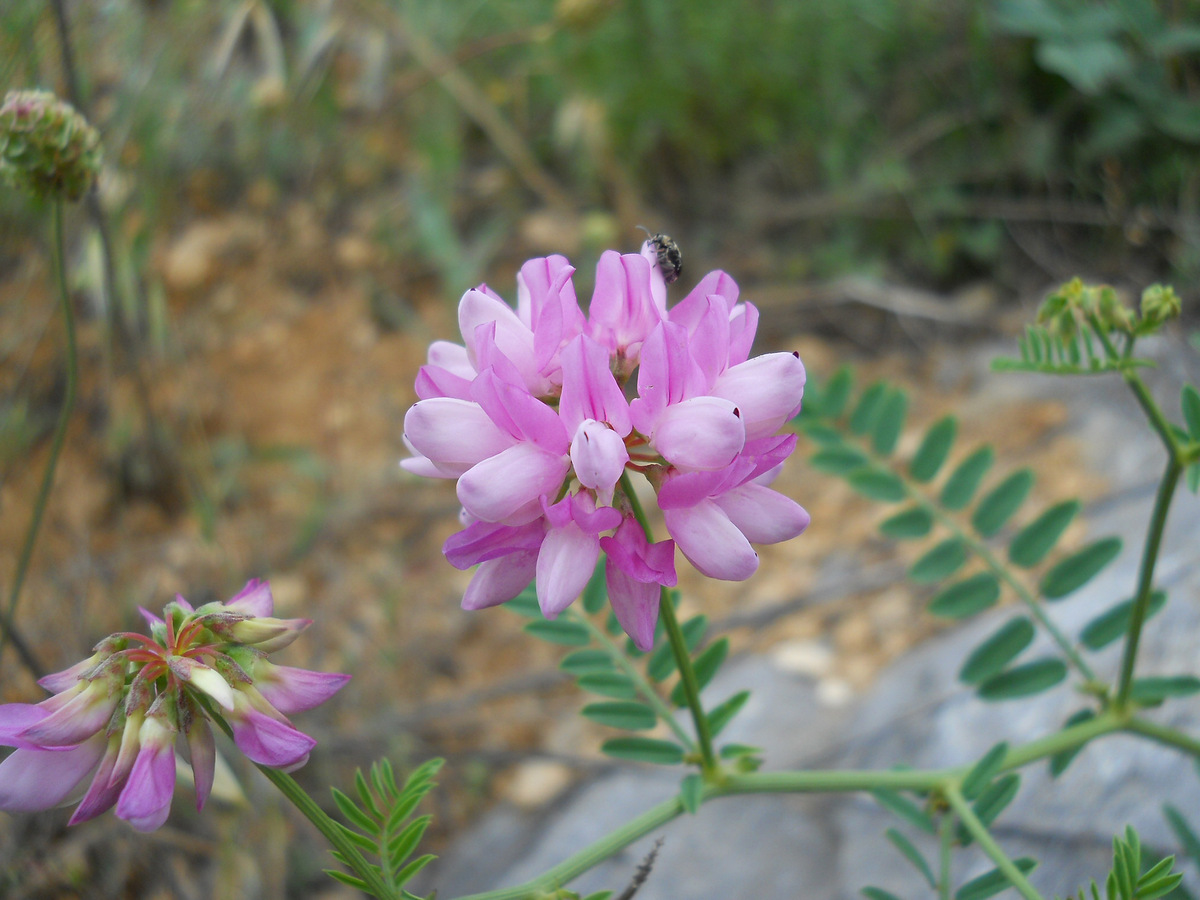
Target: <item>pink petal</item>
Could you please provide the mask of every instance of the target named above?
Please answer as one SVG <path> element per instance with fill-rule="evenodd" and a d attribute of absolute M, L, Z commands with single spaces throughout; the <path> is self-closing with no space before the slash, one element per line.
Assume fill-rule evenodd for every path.
<path fill-rule="evenodd" d="M 712 500 L 704 500 L 692 507 L 664 510 L 664 519 L 668 530 L 686 557 L 704 575 L 722 580 L 741 581 L 753 574 L 758 565 L 758 556 L 742 533 Z"/>
<path fill-rule="evenodd" d="M 459 303 L 458 315 L 460 330 L 465 342 L 468 358 L 478 369 L 477 360 L 476 331 L 479 325 L 496 323 L 495 339 L 498 349 L 514 363 L 528 362 L 531 368 L 534 357 L 534 344 L 532 331 L 505 302 L 478 290 L 468 290 Z"/>
<path fill-rule="evenodd" d="M 751 483 L 733 489 L 714 498 L 713 502 L 717 504 L 748 540 L 754 543 L 772 544 L 791 539 L 803 532 L 810 522 L 810 516 L 799 504 L 782 494 L 759 484 Z"/>
<path fill-rule="evenodd" d="M 632 430 L 628 403 L 611 370 L 608 353 L 600 344 L 585 335 L 579 335 L 562 352 L 563 377 L 559 413 L 567 431 L 574 432 L 583 421 L 590 419 L 608 423 L 619 436 L 624 437 Z"/>
<path fill-rule="evenodd" d="M 434 398 L 419 401 L 406 412 L 404 427 L 405 437 L 420 454 L 431 460 L 443 471 L 455 471 L 460 474 L 482 460 L 498 453 L 513 443 L 513 439 L 496 426 L 478 403 L 452 398 Z"/>
<path fill-rule="evenodd" d="M 461 379 L 471 381 L 477 373 L 471 364 L 465 346 L 442 340 L 435 340 L 430 345 L 427 355 L 427 361 L 429 365 L 445 371 Z"/>
<path fill-rule="evenodd" d="M 114 778 L 120 744 L 120 735 L 114 735 L 109 738 L 106 751 L 83 798 L 72 814 L 68 824 L 75 825 L 94 818 L 112 807 L 125 783 L 125 772 Z"/>
<path fill-rule="evenodd" d="M 97 664 L 98 657 L 93 655 L 62 671 L 44 676 L 38 680 L 38 684 L 52 693 L 58 694 L 72 687 L 82 675 Z M 146 611 L 141 610 L 145 616 Z"/>
<path fill-rule="evenodd" d="M 226 611 L 230 611 L 253 617 L 269 616 L 273 615 L 273 600 L 268 581 L 260 579 L 251 579 L 238 593 L 225 604 Z"/>
<path fill-rule="evenodd" d="M 470 378 L 465 378 L 437 366 L 427 365 L 420 368 L 415 383 L 415 391 L 419 399 L 430 399 L 436 397 L 450 397 L 464 400 L 469 399 L 471 382 L 476 374 L 472 371 Z"/>
<path fill-rule="evenodd" d="M 264 698 L 281 713 L 288 715 L 314 708 L 329 699 L 349 681 L 351 676 L 347 674 L 320 672 L 262 662 L 255 667 L 254 674 L 255 685 Z"/>
<path fill-rule="evenodd" d="M 715 470 L 723 468 L 733 462 L 744 446 L 745 434 L 737 409 L 731 401 L 715 397 L 695 397 L 669 406 L 659 420 L 651 436 L 651 444 L 666 460 L 683 469 L 700 470 Z"/>
<path fill-rule="evenodd" d="M 458 569 L 465 569 L 485 561 L 510 554 L 517 550 L 537 551 L 545 535 L 545 527 L 539 519 L 520 526 L 512 526 L 496 523 L 477 521 L 448 538 L 443 547 L 443 552 L 449 562 Z"/>
<path fill-rule="evenodd" d="M 494 522 L 517 518 L 529 519 L 528 513 L 532 507 L 536 508 L 540 496 L 557 494 L 570 467 L 565 445 L 562 454 L 551 453 L 531 443 L 520 443 L 477 464 L 460 477 L 457 486 L 457 495 L 464 508 L 480 520 Z"/>
<path fill-rule="evenodd" d="M 651 266 L 645 258 L 637 254 L 622 255 L 612 251 L 605 251 L 597 264 L 595 288 L 589 310 L 589 319 L 593 337 L 611 351 L 624 358 L 636 358 L 638 347 L 654 327 L 665 315 L 665 298 L 656 297 L 651 289 Z"/>
<path fill-rule="evenodd" d="M 98 733 L 77 747 L 63 751 L 18 748 L 0 764 L 0 810 L 27 812 L 52 808 L 62 803 L 93 770 L 105 752 L 107 741 L 104 735 Z"/>
<path fill-rule="evenodd" d="M 506 382 L 492 369 L 481 374 L 472 385 L 472 396 L 496 426 L 504 430 L 515 440 L 531 442 L 551 452 L 566 452 L 569 438 L 566 429 L 555 410 L 529 393 L 527 389 Z"/>
<path fill-rule="evenodd" d="M 605 425 L 592 419 L 587 419 L 580 423 L 571 444 L 570 455 L 576 477 L 584 486 L 600 492 L 610 503 L 614 488 L 630 458 L 622 437 Z"/>
<path fill-rule="evenodd" d="M 662 588 L 657 584 L 642 582 L 631 577 L 618 566 L 610 556 L 606 562 L 606 577 L 609 599 L 613 612 L 621 626 L 641 651 L 649 651 L 653 647 Z"/>
<path fill-rule="evenodd" d="M 176 766 L 172 740 L 165 743 L 153 742 L 144 742 L 118 799 L 115 812 L 117 816 L 129 822 L 131 826 L 140 831 L 146 832 L 155 830 L 163 825 L 168 817 L 176 779 Z"/>
<path fill-rule="evenodd" d="M 23 740 L 43 748 L 66 748 L 82 743 L 107 725 L 120 699 L 119 693 L 114 690 L 110 678 L 100 677 L 91 682 L 48 716 L 23 730 L 18 737 Z"/>
<path fill-rule="evenodd" d="M 0 705 L 0 746 L 8 746 L 41 749 L 39 745 L 19 738 L 20 733 L 42 721 L 50 715 L 50 711 L 39 705 L 19 703 Z"/>
<path fill-rule="evenodd" d="M 475 572 L 460 604 L 464 610 L 476 610 L 498 605 L 512 599 L 522 592 L 535 577 L 538 555 L 536 551 L 523 550 L 481 563 Z"/>
<path fill-rule="evenodd" d="M 593 573 L 599 556 L 599 539 L 594 535 L 585 533 L 574 521 L 560 528 L 553 528 L 547 533 L 538 556 L 536 570 L 537 592 L 540 607 L 546 618 L 553 619 L 575 600 L 583 590 Z"/>
<path fill-rule="evenodd" d="M 631 517 L 625 519 L 612 537 L 601 538 L 601 547 L 607 555 L 609 562 L 627 576 L 637 581 L 670 587 L 678 583 L 674 563 L 674 542 L 669 540 L 650 544 L 639 524 Z"/>
<path fill-rule="evenodd" d="M 228 717 L 229 723 L 234 733 L 235 744 L 251 761 L 272 767 L 288 769 L 303 764 L 316 741 L 287 722 L 270 717 L 249 706 L 248 702 L 239 700 L 238 709 L 235 715 Z"/>
<path fill-rule="evenodd" d="M 748 441 L 774 434 L 787 421 L 799 412 L 806 377 L 804 367 L 796 353 L 774 353 L 757 357 L 725 371 L 716 381 L 711 391 L 714 396 L 723 397 L 736 404 L 742 416 Z"/>

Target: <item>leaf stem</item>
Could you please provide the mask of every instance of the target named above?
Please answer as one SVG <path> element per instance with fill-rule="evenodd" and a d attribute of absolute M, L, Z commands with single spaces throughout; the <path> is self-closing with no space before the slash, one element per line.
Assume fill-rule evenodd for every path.
<path fill-rule="evenodd" d="M 59 457 L 64 444 L 69 420 L 75 404 L 78 378 L 78 368 L 74 316 L 66 279 L 63 228 L 63 201 L 57 198 L 52 205 L 52 264 L 64 325 L 66 340 L 66 383 L 63 401 L 52 438 L 48 459 L 19 556 L 16 570 L 3 617 L 3 628 L 0 632 L 0 658 L 13 631 L 20 595 L 30 564 L 53 483 Z M 32 662 L 34 669 L 40 668 L 35 661 L 22 655 L 28 667 Z"/>
<path fill-rule="evenodd" d="M 1140 564 L 1139 578 L 1124 648 L 1120 677 L 1114 703 L 1117 709 L 1123 709 L 1128 705 L 1143 624 L 1147 616 L 1152 592 L 1154 573 L 1169 510 L 1180 476 L 1183 470 L 1174 452 L 1170 452 L 1165 472 L 1158 488 Z"/>
<path fill-rule="evenodd" d="M 630 678 L 640 693 L 683 744 L 691 751 L 695 750 L 695 743 L 680 724 L 673 711 L 618 645 L 599 627 L 588 617 L 567 609 L 562 615 L 582 622 L 594 639 L 600 643 L 605 651 L 626 676 Z"/>
<path fill-rule="evenodd" d="M 1030 883 L 1022 872 L 993 839 L 986 825 L 977 817 L 969 803 L 965 800 L 957 785 L 948 785 L 943 794 L 963 824 L 984 851 L 992 860 L 1009 881 L 1026 900 L 1045 900 L 1042 896 Z"/>
<path fill-rule="evenodd" d="M 701 704 L 699 685 L 688 649 L 674 609 L 669 590 L 665 586 L 660 589 L 660 606 L 659 611 L 676 663 L 685 696 L 695 727 L 703 772 L 710 779 L 715 777 L 719 768 L 713 748 L 711 733 L 707 717 Z M 642 528 L 648 540 L 654 542 L 653 531 L 643 508 L 636 495 L 628 471 L 622 473 L 621 484 L 636 520 Z"/>
<path fill-rule="evenodd" d="M 1127 722 L 1125 730 L 1147 737 L 1161 744 L 1179 749 L 1196 758 L 1200 759 L 1200 741 L 1173 728 L 1138 717 L 1132 717 Z"/>

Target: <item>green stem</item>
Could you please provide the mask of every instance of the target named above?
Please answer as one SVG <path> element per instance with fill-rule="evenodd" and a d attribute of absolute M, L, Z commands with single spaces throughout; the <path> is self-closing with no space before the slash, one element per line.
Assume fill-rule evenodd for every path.
<path fill-rule="evenodd" d="M 338 823 L 325 813 L 307 792 L 288 773 L 260 764 L 254 763 L 261 773 L 315 826 L 342 858 L 344 864 L 366 883 L 368 892 L 380 900 L 401 900 L 402 895 L 381 880 L 379 871 L 366 860 L 358 849 L 345 835 Z M 214 704 L 203 699 L 202 703 L 210 718 L 229 739 L 233 741 L 233 730 L 223 716 L 216 711 Z"/>
<path fill-rule="evenodd" d="M 710 778 L 715 776 L 719 768 L 713 748 L 711 732 L 707 718 L 701 704 L 699 685 L 688 649 L 674 609 L 669 590 L 664 586 L 660 592 L 660 604 L 659 613 L 669 640 L 679 673 L 684 693 L 695 727 L 703 772 Z M 621 477 L 621 485 L 630 504 L 633 514 L 649 541 L 654 542 L 653 533 L 648 519 L 634 490 L 628 471 L 624 471 Z"/>
<path fill-rule="evenodd" d="M 999 846 L 992 837 L 986 825 L 981 822 L 970 805 L 964 798 L 956 784 L 945 788 L 944 795 L 965 827 L 972 835 L 979 845 L 1011 883 L 1026 900 L 1045 900 L 1040 893 L 1034 888 L 1015 864 Z"/>
<path fill-rule="evenodd" d="M 950 900 L 952 888 L 951 881 L 951 862 L 953 846 L 955 817 L 950 814 L 944 814 L 940 822 L 940 855 L 939 877 L 937 887 L 939 900 Z"/>
<path fill-rule="evenodd" d="M 1120 677 L 1114 705 L 1119 709 L 1124 709 L 1128 704 L 1143 625 L 1147 615 L 1152 592 L 1154 573 L 1169 510 L 1179 478 L 1183 470 L 1176 456 L 1171 452 L 1168 458 L 1167 466 L 1158 489 L 1140 565 L 1139 580 L 1132 611 L 1130 625 L 1126 637 Z"/>
<path fill-rule="evenodd" d="M 15 624 L 18 602 L 33 554 L 52 486 L 59 457 L 64 444 L 69 420 L 75 404 L 78 376 L 77 353 L 73 310 L 67 286 L 64 257 L 63 218 L 63 202 L 56 199 L 52 205 L 52 263 L 64 324 L 67 348 L 66 359 L 66 384 L 63 402 L 52 438 L 49 457 L 18 559 L 17 566 L 3 618 L 3 629 L 0 633 L 0 658 Z"/>
<path fill-rule="evenodd" d="M 668 725 L 679 740 L 690 750 L 695 750 L 695 743 L 680 724 L 675 714 L 654 688 L 616 643 L 611 640 L 609 636 L 586 616 L 567 610 L 564 615 L 582 623 L 596 641 L 600 643 L 605 651 L 626 676 L 632 681 L 639 692 L 655 710 L 660 718 Z"/>
<path fill-rule="evenodd" d="M 1179 449 L 1177 440 L 1168 421 L 1135 369 L 1127 367 L 1121 367 L 1122 376 L 1132 391 L 1154 429 L 1164 443 L 1169 456 L 1178 458 Z M 1087 321 L 1102 344 L 1110 360 L 1120 362 L 1123 358 L 1114 346 L 1097 318 L 1090 314 Z M 1126 349 L 1126 357 L 1132 352 L 1132 341 Z"/>
<path fill-rule="evenodd" d="M 1125 730 L 1148 737 L 1161 744 L 1179 749 L 1196 758 L 1200 758 L 1200 741 L 1173 728 L 1133 716 L 1127 723 Z"/>

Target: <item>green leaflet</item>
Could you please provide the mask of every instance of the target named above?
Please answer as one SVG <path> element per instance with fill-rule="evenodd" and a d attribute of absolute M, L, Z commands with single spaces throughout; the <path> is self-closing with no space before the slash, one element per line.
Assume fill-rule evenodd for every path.
<path fill-rule="evenodd" d="M 671 675 L 677 668 L 670 644 L 665 642 L 653 652 L 647 665 L 647 676 L 656 682 L 661 682 Z M 680 626 L 688 652 L 694 652 L 706 633 L 708 621 L 707 616 L 700 614 L 689 619 Z"/>
<path fill-rule="evenodd" d="M 929 834 L 936 834 L 936 828 L 931 817 L 905 796 L 896 791 L 885 789 L 878 789 L 871 792 L 876 801 L 886 809 Z"/>
<path fill-rule="evenodd" d="M 602 752 L 615 758 L 652 763 L 662 765 L 674 765 L 683 762 L 684 752 L 682 747 L 670 741 L 643 737 L 622 737 L 606 741 L 601 748 Z"/>
<path fill-rule="evenodd" d="M 870 900 L 901 900 L 897 896 L 881 888 L 873 886 L 868 886 L 861 889 L 860 893 Z"/>
<path fill-rule="evenodd" d="M 968 557 L 968 551 L 965 543 L 960 538 L 949 538 L 934 546 L 916 561 L 909 570 L 908 575 L 913 581 L 924 584 L 936 582 L 950 576 L 965 564 Z"/>
<path fill-rule="evenodd" d="M 974 452 L 956 467 L 944 485 L 940 497 L 942 506 L 950 510 L 959 510 L 965 508 L 971 501 L 982 480 L 992 465 L 995 457 L 993 448 L 989 445 L 985 445 Z"/>
<path fill-rule="evenodd" d="M 525 625 L 523 630 L 533 636 L 551 643 L 572 646 L 585 646 L 591 642 L 591 634 L 583 623 L 566 619 L 552 620 L 536 620 Z"/>
<path fill-rule="evenodd" d="M 1008 743 L 1000 742 L 990 749 L 972 768 L 962 782 L 961 791 L 965 799 L 972 800 L 981 794 L 1000 770 L 1008 751 Z"/>
<path fill-rule="evenodd" d="M 715 707 L 706 714 L 709 724 L 711 736 L 715 738 L 741 709 L 750 697 L 750 691 L 744 690 L 735 694 Z"/>
<path fill-rule="evenodd" d="M 898 389 L 890 389 L 880 402 L 871 430 L 872 446 L 877 454 L 886 456 L 892 453 L 902 432 L 909 402 L 906 394 Z"/>
<path fill-rule="evenodd" d="M 1200 394 L 1195 387 L 1189 384 L 1182 387 L 1181 398 L 1181 406 L 1184 420 L 1190 437 L 1194 440 L 1200 439 Z"/>
<path fill-rule="evenodd" d="M 845 444 L 838 444 L 824 447 L 810 458 L 810 462 L 812 466 L 820 471 L 835 475 L 845 475 L 863 467 L 869 462 L 867 456 L 858 450 Z"/>
<path fill-rule="evenodd" d="M 1009 548 L 1009 559 L 1013 563 L 1024 568 L 1035 566 L 1044 559 L 1080 510 L 1082 504 L 1077 500 L 1070 500 L 1058 504 L 1043 512 L 1039 517 L 1019 531 L 1012 541 Z"/>
<path fill-rule="evenodd" d="M 1026 468 L 1014 472 L 987 494 L 979 503 L 972 516 L 972 526 L 982 537 L 991 537 L 998 533 L 1027 498 L 1036 478 L 1031 469 Z"/>
<path fill-rule="evenodd" d="M 1188 675 L 1181 676 L 1149 677 L 1135 679 L 1131 684 L 1130 697 L 1134 702 L 1145 704 L 1157 704 L 1170 697 L 1188 696 L 1200 692 L 1200 678 Z"/>
<path fill-rule="evenodd" d="M 955 894 L 955 900 L 986 900 L 1009 887 L 1009 879 L 998 869 L 994 869 L 962 886 Z M 1035 869 L 1038 861 L 1027 857 L 1022 857 L 1013 861 L 1018 870 L 1025 874 Z"/>
<path fill-rule="evenodd" d="M 1133 603 L 1132 598 L 1120 602 L 1087 623 L 1080 634 L 1081 643 L 1090 650 L 1100 650 L 1125 635 L 1131 622 Z M 1146 619 L 1147 621 L 1165 606 L 1167 597 L 1164 591 L 1153 591 L 1148 601 Z"/>
<path fill-rule="evenodd" d="M 846 479 L 852 488 L 870 499 L 882 502 L 899 502 L 905 499 L 907 495 L 903 481 L 895 474 L 887 470 L 866 466 L 850 472 Z"/>
<path fill-rule="evenodd" d="M 931 530 L 933 525 L 933 515 L 923 507 L 916 506 L 907 509 L 884 520 L 879 527 L 882 534 L 894 540 L 915 539 L 926 536 Z"/>
<path fill-rule="evenodd" d="M 944 589 L 931 600 L 928 609 L 930 613 L 944 618 L 959 619 L 974 615 L 987 609 L 995 604 L 1000 594 L 1000 584 L 995 575 L 990 572 L 982 572 L 955 583 Z"/>
<path fill-rule="evenodd" d="M 849 428 L 852 433 L 859 436 L 867 434 L 871 429 L 889 391 L 887 384 L 883 382 L 875 382 L 866 388 L 863 392 L 849 419 Z"/>
<path fill-rule="evenodd" d="M 1040 584 L 1040 591 L 1047 600 L 1059 599 L 1068 595 L 1081 587 L 1093 578 L 1120 553 L 1124 542 L 1118 537 L 1108 537 L 1094 542 L 1058 562 L 1045 575 Z"/>
<path fill-rule="evenodd" d="M 957 432 L 957 420 L 952 416 L 947 416 L 932 425 L 926 433 L 910 465 L 910 474 L 916 480 L 923 483 L 931 480 L 935 477 L 948 456 Z"/>
<path fill-rule="evenodd" d="M 1051 777 L 1056 778 L 1061 774 L 1084 748 L 1087 744 L 1082 744 L 1061 752 L 1051 757 L 1049 763 L 1049 770 Z M 1082 709 L 1071 715 L 1064 724 L 1064 729 L 1092 720 L 1096 714 L 1092 709 Z"/>
<path fill-rule="evenodd" d="M 612 672 L 615 665 L 609 653 L 602 649 L 590 648 L 574 651 L 563 658 L 559 664 L 561 670 L 577 675 L 593 672 Z"/>
<path fill-rule="evenodd" d="M 1035 633 L 1034 625 L 1027 617 L 1018 617 L 1008 622 L 975 649 L 968 657 L 959 673 L 959 679 L 968 684 L 978 684 L 998 673 L 1022 652 L 1033 640 Z"/>
<path fill-rule="evenodd" d="M 1057 658 L 1044 658 L 1024 664 L 1002 672 L 984 681 L 978 688 L 978 695 L 983 699 L 991 701 L 1006 700 L 1029 696 L 1045 691 L 1062 682 L 1067 674 L 1067 667 L 1063 661 Z"/>
<path fill-rule="evenodd" d="M 819 407 L 819 414 L 831 418 L 837 418 L 841 416 L 845 409 L 853 388 L 853 374 L 851 368 L 847 366 L 842 366 L 824 383 L 820 394 Z"/>
<path fill-rule="evenodd" d="M 695 814 L 701 805 L 704 786 L 703 778 L 697 773 L 693 773 L 686 776 L 681 783 L 680 800 L 686 811 L 690 814 Z"/>
<path fill-rule="evenodd" d="M 643 703 L 635 701 L 606 701 L 587 705 L 581 711 L 582 716 L 603 725 L 631 731 L 648 730 L 657 725 L 657 715 L 651 707 Z"/>
<path fill-rule="evenodd" d="M 605 571 L 605 556 L 601 554 L 592 576 L 589 580 L 582 594 L 582 605 L 587 613 L 596 614 L 603 608 L 607 598 L 607 585 Z"/>
<path fill-rule="evenodd" d="M 636 697 L 637 691 L 633 681 L 627 676 L 618 672 L 595 672 L 585 674 L 579 677 L 578 684 L 584 690 L 603 696 L 626 700 L 631 700 Z"/>
<path fill-rule="evenodd" d="M 692 662 L 699 688 L 705 687 L 714 676 L 727 655 L 729 647 L 729 641 L 728 637 L 722 637 L 708 646 Z M 684 707 L 687 702 L 681 679 L 672 691 L 670 700 L 678 707 Z"/>
<path fill-rule="evenodd" d="M 885 834 L 888 839 L 925 879 L 931 888 L 936 888 L 936 882 L 933 873 L 924 857 L 911 841 L 895 828 L 888 828 Z"/>

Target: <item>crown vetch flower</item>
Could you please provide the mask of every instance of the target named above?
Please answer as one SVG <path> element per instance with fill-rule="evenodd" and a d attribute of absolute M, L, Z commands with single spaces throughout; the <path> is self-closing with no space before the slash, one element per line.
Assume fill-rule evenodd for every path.
<path fill-rule="evenodd" d="M 98 644 L 90 658 L 39 682 L 55 695 L 39 704 L 0 704 L 0 745 L 16 748 L 0 765 L 0 810 L 31 811 L 53 807 L 83 795 L 69 823 L 82 822 L 116 806 L 116 814 L 141 831 L 154 830 L 166 822 L 175 785 L 176 746 L 183 735 L 193 770 L 198 809 L 203 806 L 212 787 L 216 753 L 209 717 L 221 717 L 230 725 L 236 746 L 256 763 L 291 770 L 303 764 L 316 741 L 296 729 L 285 716 L 320 705 L 344 685 L 350 676 L 275 665 L 266 656 L 291 642 L 311 621 L 275 618 L 268 584 L 254 579 L 230 601 L 193 608 L 182 596 L 167 605 L 161 618 L 142 609 L 152 634 L 116 633 Z"/>
<path fill-rule="evenodd" d="M 516 311 L 484 285 L 465 294 L 458 311 L 464 345 L 435 341 L 415 383 L 419 400 L 406 414 L 404 442 L 414 455 L 401 464 L 416 475 L 456 479 L 464 529 L 445 542 L 444 553 L 458 569 L 478 566 L 462 600 L 467 610 L 503 603 L 520 593 L 535 576 L 541 611 L 553 619 L 579 595 L 604 551 L 608 594 L 618 620 L 637 645 L 647 650 L 653 642 L 661 588 L 675 585 L 674 545 L 705 575 L 728 580 L 745 580 L 759 565 L 753 544 L 784 541 L 804 531 L 809 516 L 797 503 L 768 487 L 795 445 L 795 436 L 776 434 L 800 409 L 806 373 L 797 353 L 781 352 L 750 358 L 759 315 L 753 305 L 739 301 L 737 284 L 723 272 L 708 273 L 680 303 L 668 310 L 666 285 L 649 242 L 636 254 L 603 253 L 597 267 L 596 284 L 587 316 L 578 309 L 570 264 L 559 255 L 527 261 L 520 271 Z M 672 540 L 651 544 L 633 517 L 634 504 L 622 486 L 626 472 L 641 473 L 655 490 Z M 636 382 L 636 396 L 626 399 L 629 381 Z"/>

